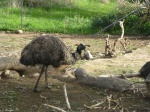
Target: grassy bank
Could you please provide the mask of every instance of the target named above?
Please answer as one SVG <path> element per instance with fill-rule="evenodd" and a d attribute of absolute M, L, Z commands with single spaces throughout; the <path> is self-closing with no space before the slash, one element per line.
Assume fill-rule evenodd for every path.
<path fill-rule="evenodd" d="M 109 23 L 106 22 L 103 26 L 93 27 L 93 23 L 96 23 L 94 18 L 100 18 L 104 16 L 102 15 L 107 15 L 112 14 L 112 12 L 116 13 L 118 9 L 117 8 L 116 2 L 112 1 L 108 3 L 101 2 L 96 0 L 84 0 L 78 1 L 80 0 L 75 0 L 69 4 L 65 5 L 51 5 L 44 7 L 31 7 L 25 6 L 22 8 L 2 7 L 0 9 L 0 15 L 1 13 L 0 20 L 0 30 L 6 31 L 7 30 L 15 31 L 16 30 L 21 29 L 25 31 L 34 32 L 40 32 L 57 33 L 78 34 L 93 34 L 97 32 L 108 25 L 116 19 L 118 18 L 113 18 L 114 20 L 112 20 L 108 18 L 111 22 Z M 108 32 L 113 32 L 115 34 L 120 33 L 120 28 L 116 28 L 118 29 L 110 29 L 115 31 L 110 31 Z M 150 26 L 150 23 L 147 23 L 147 26 Z M 1 3 L 0 1 L 1 6 L 3 6 Z"/>
<path fill-rule="evenodd" d="M 49 7 L 44 8 L 36 7 L 33 8 L 29 7 L 23 7 L 22 11 L 23 10 L 22 14 L 23 14 L 21 23 L 21 8 L 7 8 L 1 7 L 0 10 L 1 17 L 0 18 L 1 19 L 0 24 L 0 30 L 14 30 L 21 29 L 21 28 L 26 31 L 43 32 L 47 32 L 52 33 L 56 32 L 59 33 L 78 34 L 87 34 L 94 33 L 95 31 L 91 29 L 91 23 L 92 18 L 100 14 L 103 14 L 115 9 L 115 3 L 113 2 L 108 3 L 110 4 L 105 4 L 101 2 L 85 0 L 79 1 L 75 0 L 76 2 L 71 6 L 61 6 L 55 7 L 54 6 L 47 8 Z"/>

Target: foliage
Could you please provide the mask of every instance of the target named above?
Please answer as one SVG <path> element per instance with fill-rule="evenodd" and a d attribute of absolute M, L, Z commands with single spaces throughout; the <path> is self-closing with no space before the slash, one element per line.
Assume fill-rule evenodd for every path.
<path fill-rule="evenodd" d="M 111 24 L 117 20 L 118 19 L 119 19 L 117 14 L 116 13 L 112 13 L 110 14 L 106 14 L 102 16 L 93 18 L 92 23 L 92 27 L 93 29 L 98 28 L 102 29 L 107 26 Z M 107 30 L 110 31 L 114 28 L 110 28 L 110 29 Z"/>
<path fill-rule="evenodd" d="M 129 35 L 141 35 L 139 34 L 146 35 L 150 35 L 150 22 L 149 20 L 150 18 L 148 10 L 150 9 L 141 9 L 140 11 L 133 14 L 127 17 L 126 18 L 124 25 L 125 27 L 125 33 Z M 114 22 L 115 22 L 126 15 L 130 14 L 129 13 L 139 7 L 136 6 L 134 5 L 130 6 L 125 7 L 127 8 L 123 7 L 119 7 L 121 8 L 117 11 L 116 12 L 112 11 L 109 13 L 102 16 L 95 17 L 92 21 L 92 27 L 93 29 L 97 28 L 101 29 L 100 30 L 113 23 Z M 120 28 L 118 24 L 108 29 L 107 30 L 108 33 L 116 34 L 121 33 L 120 30 Z"/>
<path fill-rule="evenodd" d="M 131 7 L 130 6 L 125 8 L 124 7 L 123 5 L 119 5 L 117 9 L 116 1 L 114 0 L 109 0 L 109 2 L 105 3 L 105 1 L 93 0 L 43 0 L 41 3 L 41 0 L 24 0 L 24 7 L 18 6 L 20 4 L 21 6 L 21 1 L 17 0 L 13 0 L 11 3 L 12 0 L 3 0 L 1 1 L 0 2 L 0 13 L 1 15 L 0 20 L 1 18 L 0 25 L 0 30 L 16 30 L 21 29 L 26 31 L 37 32 L 61 33 L 76 34 L 93 34 L 104 28 L 112 23 L 130 12 L 135 9 L 135 5 Z M 125 25 L 125 33 L 128 34 L 140 34 L 144 35 L 149 34 L 150 24 L 148 20 L 147 16 L 142 16 L 140 17 L 138 16 L 145 13 L 145 11 L 141 11 L 131 16 L 126 18 Z M 110 28 L 105 32 L 108 33 L 115 34 L 120 33 L 120 28 L 118 24 L 115 25 Z"/>

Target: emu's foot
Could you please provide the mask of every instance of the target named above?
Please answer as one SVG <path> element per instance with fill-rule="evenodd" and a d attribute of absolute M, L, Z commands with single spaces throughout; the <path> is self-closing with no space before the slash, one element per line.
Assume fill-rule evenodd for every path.
<path fill-rule="evenodd" d="M 38 93 L 39 91 L 40 93 L 41 89 L 34 88 L 33 91 L 34 92 Z"/>

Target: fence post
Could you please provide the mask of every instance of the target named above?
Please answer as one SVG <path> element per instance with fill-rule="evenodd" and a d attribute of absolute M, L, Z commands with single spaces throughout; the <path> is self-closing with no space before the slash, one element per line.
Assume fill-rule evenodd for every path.
<path fill-rule="evenodd" d="M 21 30 L 23 30 L 23 1 L 25 0 L 21 0 L 21 12 L 20 10 L 21 16 Z"/>

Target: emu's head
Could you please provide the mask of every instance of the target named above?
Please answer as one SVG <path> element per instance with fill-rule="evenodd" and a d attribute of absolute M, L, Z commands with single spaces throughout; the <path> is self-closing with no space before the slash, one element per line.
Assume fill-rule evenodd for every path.
<path fill-rule="evenodd" d="M 71 49 L 70 48 L 66 48 L 65 52 L 63 53 L 65 53 L 65 57 L 63 62 L 61 63 L 69 65 L 67 64 L 71 65 L 69 64 L 73 64 L 77 61 L 76 60 L 73 55 L 72 56 Z"/>

